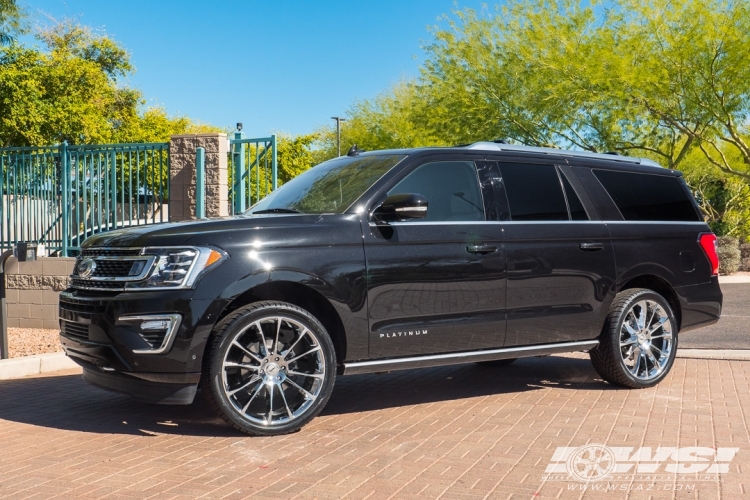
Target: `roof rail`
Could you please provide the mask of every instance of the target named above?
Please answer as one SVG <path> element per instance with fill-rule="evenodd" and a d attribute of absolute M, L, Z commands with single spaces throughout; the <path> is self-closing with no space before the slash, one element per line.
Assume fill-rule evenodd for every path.
<path fill-rule="evenodd" d="M 593 158 L 611 161 L 615 161 L 664 168 L 658 163 L 649 159 L 616 155 L 609 153 L 595 153 L 584 151 L 577 151 L 553 148 L 537 147 L 496 143 L 498 142 L 480 141 L 467 146 L 467 149 L 476 150 L 501 151 L 511 151 L 535 153 L 547 154 L 561 156 L 571 156 L 585 158 Z"/>

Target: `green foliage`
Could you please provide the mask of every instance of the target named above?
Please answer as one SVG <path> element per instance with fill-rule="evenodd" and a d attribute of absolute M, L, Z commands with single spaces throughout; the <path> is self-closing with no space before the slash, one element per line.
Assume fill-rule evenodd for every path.
<path fill-rule="evenodd" d="M 718 253 L 720 265 L 720 273 L 726 275 L 735 273 L 739 270 L 741 261 L 741 252 L 738 239 L 726 236 L 718 238 Z"/>
<path fill-rule="evenodd" d="M 217 128 L 194 123 L 186 117 L 169 117 L 162 108 L 146 108 L 140 91 L 122 85 L 120 79 L 133 73 L 128 53 L 109 37 L 69 21 L 64 21 L 38 32 L 36 36 L 44 48 L 22 46 L 14 43 L 0 48 L 0 146 L 19 146 L 53 144 L 66 141 L 70 144 L 167 141 L 171 134 L 215 130 Z"/>
<path fill-rule="evenodd" d="M 750 243 L 742 243 L 740 245 L 741 259 L 740 266 L 739 270 L 745 272 L 750 272 Z"/>
<path fill-rule="evenodd" d="M 26 28 L 24 21 L 26 14 L 24 10 L 19 6 L 17 0 L 0 0 L 0 45 L 8 45 L 15 41 L 17 35 L 25 32 Z"/>
<path fill-rule="evenodd" d="M 501 138 L 528 145 L 561 147 L 600 152 L 612 151 L 655 159 L 666 167 L 685 170 L 712 226 L 721 234 L 731 234 L 744 239 L 750 236 L 750 101 L 750 0 L 616 0 L 611 2 L 572 0 L 510 0 L 494 12 L 463 9 L 445 18 L 446 24 L 432 29 L 433 40 L 426 46 L 427 58 L 416 81 L 399 84 L 374 99 L 354 103 L 343 129 L 342 150 L 356 142 L 361 148 L 372 149 L 464 143 Z M 335 132 L 328 126 L 322 132 L 322 149 L 331 157 L 335 148 Z"/>

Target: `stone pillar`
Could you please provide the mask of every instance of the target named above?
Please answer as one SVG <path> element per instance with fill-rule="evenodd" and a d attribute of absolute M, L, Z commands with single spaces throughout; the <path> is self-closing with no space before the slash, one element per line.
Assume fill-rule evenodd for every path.
<path fill-rule="evenodd" d="M 170 182 L 169 205 L 170 221 L 195 220 L 196 182 L 195 170 L 196 148 L 202 146 L 205 150 L 205 191 L 206 217 L 228 216 L 228 180 L 227 163 L 228 145 L 226 133 L 212 133 L 210 134 L 195 134 L 175 135 L 170 137 Z"/>

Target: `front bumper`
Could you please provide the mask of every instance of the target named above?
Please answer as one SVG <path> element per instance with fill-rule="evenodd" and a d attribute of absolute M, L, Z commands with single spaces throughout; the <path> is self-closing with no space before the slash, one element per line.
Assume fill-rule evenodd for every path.
<path fill-rule="evenodd" d="M 137 399 L 160 403 L 187 404 L 192 401 L 199 380 L 206 342 L 213 326 L 225 305 L 221 300 L 193 300 L 193 290 L 143 292 L 98 293 L 69 289 L 61 293 L 59 313 L 61 324 L 60 340 L 63 348 L 69 357 L 84 368 L 84 379 L 99 387 L 127 394 Z M 125 316 L 179 314 L 181 321 L 168 350 L 160 353 L 144 353 L 145 340 L 120 319 Z"/>

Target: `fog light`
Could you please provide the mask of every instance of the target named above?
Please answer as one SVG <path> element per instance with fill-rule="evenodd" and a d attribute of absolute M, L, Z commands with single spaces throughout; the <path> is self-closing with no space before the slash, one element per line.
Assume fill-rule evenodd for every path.
<path fill-rule="evenodd" d="M 130 325 L 134 328 L 143 341 L 151 347 L 143 349 L 133 349 L 133 353 L 144 354 L 160 354 L 169 351 L 174 340 L 175 335 L 181 323 L 181 316 L 178 314 L 165 314 L 161 315 L 123 316 L 119 318 L 118 323 L 126 323 Z"/>

